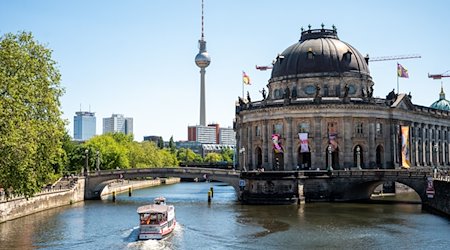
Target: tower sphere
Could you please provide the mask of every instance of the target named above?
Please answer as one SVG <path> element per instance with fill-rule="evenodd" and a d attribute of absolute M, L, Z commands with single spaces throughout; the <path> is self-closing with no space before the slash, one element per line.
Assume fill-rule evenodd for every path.
<path fill-rule="evenodd" d="M 206 52 L 202 52 L 196 55 L 195 60 L 196 65 L 201 68 L 205 68 L 208 67 L 211 61 L 211 59 L 208 53 L 208 52 L 204 51 Z"/>

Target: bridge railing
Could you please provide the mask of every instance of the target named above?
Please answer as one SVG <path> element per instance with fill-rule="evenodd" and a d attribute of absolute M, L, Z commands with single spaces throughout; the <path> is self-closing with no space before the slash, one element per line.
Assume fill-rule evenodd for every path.
<path fill-rule="evenodd" d="M 137 168 L 131 169 L 109 170 L 100 170 L 102 171 L 89 172 L 89 176 L 104 176 L 117 175 L 117 176 L 129 174 L 146 174 L 144 173 L 153 174 L 198 174 L 221 175 L 230 175 L 236 176 L 234 175 L 239 175 L 239 171 L 222 169 L 200 168 L 195 167 L 195 168 L 184 167 L 182 168 Z"/>

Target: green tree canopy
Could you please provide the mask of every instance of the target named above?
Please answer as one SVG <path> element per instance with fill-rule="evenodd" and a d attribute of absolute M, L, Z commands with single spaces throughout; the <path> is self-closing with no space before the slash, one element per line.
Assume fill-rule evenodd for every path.
<path fill-rule="evenodd" d="M 110 134 L 107 134 L 96 136 L 87 141 L 84 145 L 88 150 L 89 158 L 89 167 L 92 171 L 94 169 L 96 157 L 96 153 L 98 150 L 101 158 L 101 169 L 114 169 L 118 167 L 121 168 L 129 168 L 130 166 L 128 155 L 129 151 L 128 147 L 132 142 L 128 140 L 126 136 L 124 137 L 118 133 Z"/>
<path fill-rule="evenodd" d="M 204 160 L 205 162 L 214 163 L 219 162 L 223 160 L 222 157 L 222 155 L 218 153 L 210 152 L 212 153 L 208 153 L 205 157 Z"/>
<path fill-rule="evenodd" d="M 197 154 L 192 150 L 188 148 L 180 148 L 177 153 L 177 157 L 178 161 L 187 163 L 198 162 L 202 162 L 203 160 L 201 156 Z"/>
<path fill-rule="evenodd" d="M 62 163 L 64 154 L 62 148 L 62 139 L 65 133 L 63 120 L 61 118 L 60 103 L 59 99 L 64 92 L 60 85 L 60 74 L 53 59 L 51 50 L 35 41 L 31 33 L 22 32 L 17 34 L 8 33 L 0 38 L 0 182 L 0 186 L 8 190 L 12 190 L 18 194 L 23 194 L 28 197 L 37 191 L 50 180 L 55 172 L 53 167 Z"/>

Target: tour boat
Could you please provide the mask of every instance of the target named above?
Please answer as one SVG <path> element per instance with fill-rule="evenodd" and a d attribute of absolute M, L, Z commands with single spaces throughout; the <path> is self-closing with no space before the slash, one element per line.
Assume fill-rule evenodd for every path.
<path fill-rule="evenodd" d="M 174 229 L 176 224 L 175 213 L 175 208 L 171 205 L 167 205 L 164 197 L 159 197 L 154 199 L 154 204 L 138 207 L 137 212 L 139 215 L 140 219 L 139 234 L 138 239 L 141 240 L 155 239 L 157 240 L 161 239 L 171 233 Z"/>

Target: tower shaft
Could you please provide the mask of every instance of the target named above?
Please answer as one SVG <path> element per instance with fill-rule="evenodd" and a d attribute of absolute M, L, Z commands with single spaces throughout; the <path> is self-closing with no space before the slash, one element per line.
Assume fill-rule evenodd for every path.
<path fill-rule="evenodd" d="M 200 125 L 205 126 L 206 126 L 206 119 L 205 115 L 206 111 L 205 96 L 205 72 L 206 72 L 205 68 L 201 68 L 200 73 L 201 77 L 200 96 Z"/>

